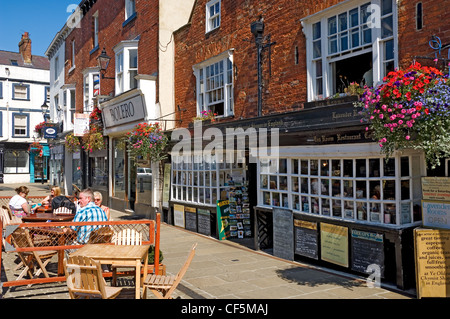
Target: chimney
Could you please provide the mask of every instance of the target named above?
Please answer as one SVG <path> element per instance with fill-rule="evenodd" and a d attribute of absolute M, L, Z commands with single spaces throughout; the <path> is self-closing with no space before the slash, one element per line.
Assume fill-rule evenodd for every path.
<path fill-rule="evenodd" d="M 30 64 L 32 63 L 31 44 L 31 40 L 29 37 L 29 33 L 25 31 L 20 42 L 19 43 L 19 52 L 21 55 L 25 64 Z"/>

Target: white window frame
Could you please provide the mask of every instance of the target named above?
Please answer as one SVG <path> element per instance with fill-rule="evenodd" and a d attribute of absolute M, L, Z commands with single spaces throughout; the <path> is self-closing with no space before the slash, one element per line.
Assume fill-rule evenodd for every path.
<path fill-rule="evenodd" d="M 71 41 L 71 55 L 72 53 L 71 60 L 72 64 L 70 70 L 70 71 L 74 69 L 76 67 L 75 62 L 75 39 Z"/>
<path fill-rule="evenodd" d="M 220 27 L 221 21 L 221 0 L 210 0 L 206 5 L 206 33 L 210 32 Z M 215 10 L 214 11 L 212 15 L 211 14 L 211 9 Z"/>
<path fill-rule="evenodd" d="M 12 113 L 12 137 L 15 138 L 25 138 L 29 137 L 29 124 L 30 118 L 29 114 L 16 113 Z M 22 117 L 25 122 L 24 126 L 18 126 L 16 123 L 16 118 L 19 118 L 17 117 Z M 17 133 L 16 134 L 16 129 L 24 130 L 24 134 Z"/>
<path fill-rule="evenodd" d="M 98 77 L 98 79 L 100 75 L 99 68 L 97 67 L 95 68 L 90 68 L 86 69 L 83 73 L 83 107 L 84 113 L 88 113 L 92 112 L 94 103 L 93 102 L 93 98 L 95 97 L 94 90 L 94 77 Z"/>
<path fill-rule="evenodd" d="M 404 225 L 414 223 L 414 207 L 421 206 L 420 195 L 421 188 L 420 177 L 424 175 L 423 159 L 423 155 L 416 152 L 410 152 L 396 153 L 391 159 L 391 173 L 385 175 L 386 158 L 370 150 L 370 145 L 360 146 L 367 150 L 367 157 L 361 157 L 360 153 L 342 151 L 331 154 L 330 148 L 326 151 L 324 147 L 317 147 L 317 150 L 309 152 L 306 147 L 303 154 L 293 155 L 293 151 L 287 150 L 285 156 L 282 149 L 279 158 L 262 157 L 258 165 L 257 183 L 258 193 L 258 206 L 270 208 L 283 207 L 298 213 L 363 223 L 390 225 Z M 380 198 L 372 197 L 373 185 L 380 185 Z M 401 169 L 404 158 L 407 158 L 408 174 L 403 174 Z M 394 196 L 383 194 L 387 186 L 393 186 Z M 351 164 L 351 174 L 347 175 L 344 166 L 344 160 Z M 375 173 L 371 169 L 371 163 L 378 163 L 379 172 Z M 364 174 L 358 174 L 358 169 L 361 162 L 365 169 Z M 322 187 L 313 188 L 313 179 L 316 179 Z M 280 170 L 279 161 L 285 161 L 285 171 Z M 273 164 L 262 166 L 268 159 L 276 162 Z M 338 163 L 339 170 L 333 170 L 334 164 Z M 346 187 L 350 187 L 352 192 L 346 193 Z M 323 174 L 322 167 L 329 167 Z M 298 164 L 296 171 L 294 163 L 296 159 Z M 276 170 L 268 169 L 277 166 Z M 406 184 L 409 188 L 401 188 Z M 304 164 L 306 171 L 301 169 Z M 315 167 L 316 173 L 311 168 Z"/>
<path fill-rule="evenodd" d="M 94 26 L 93 35 L 93 47 L 94 49 L 98 47 L 99 45 L 99 36 L 98 38 L 99 32 L 99 15 L 98 10 L 97 12 L 93 14 L 93 28 Z"/>
<path fill-rule="evenodd" d="M 392 0 L 392 11 L 384 16 L 381 11 L 381 0 L 366 1 L 364 0 L 354 0 L 335 6 L 329 8 L 301 20 L 303 31 L 306 37 L 307 85 L 308 101 L 318 100 L 330 97 L 334 94 L 333 75 L 333 63 L 337 61 L 350 58 L 355 57 L 364 53 L 372 52 L 373 79 L 374 85 L 381 83 L 383 78 L 386 74 L 385 65 L 387 63 L 393 64 L 394 68 L 398 67 L 397 6 L 397 2 Z M 371 28 L 371 44 L 360 45 L 353 50 L 350 47 L 350 41 L 351 33 L 348 34 L 348 45 L 349 49 L 341 52 L 331 53 L 328 52 L 328 19 L 334 16 L 339 17 L 339 15 L 360 7 L 368 3 L 379 9 L 374 11 L 375 16 L 371 17 L 375 22 L 375 27 Z M 318 41 L 318 39 L 313 39 L 313 26 L 320 21 L 320 42 L 321 52 L 320 56 L 314 55 L 314 48 L 313 43 Z M 384 19 L 392 19 L 392 34 L 382 38 L 382 28 Z M 386 54 L 395 53 L 386 60 Z M 319 94 L 320 85 L 322 85 L 322 94 Z M 391 45 L 388 51 L 386 48 L 387 44 Z M 358 27 L 364 27 L 361 22 Z M 315 69 L 318 65 L 319 70 Z"/>
<path fill-rule="evenodd" d="M 217 56 L 202 62 L 193 66 L 194 74 L 196 78 L 197 117 L 201 114 L 202 111 L 212 111 L 217 114 L 217 118 L 231 116 L 234 114 L 234 73 L 233 50 L 229 50 Z M 213 106 L 219 104 L 223 101 L 223 114 L 217 113 Z M 208 74 L 208 68 L 218 66 L 219 72 L 212 75 L 210 71 Z M 220 64 L 223 66 L 222 70 L 220 70 Z M 213 94 L 217 100 L 212 99 Z M 212 89 L 210 85 L 214 86 Z"/>
<path fill-rule="evenodd" d="M 137 61 L 139 58 L 138 40 L 131 40 L 129 41 L 123 41 L 117 45 L 114 49 L 115 57 L 115 64 L 116 68 L 115 73 L 115 79 L 116 83 L 115 88 L 115 94 L 117 95 L 127 91 L 133 89 L 137 88 L 137 80 L 136 83 L 136 87 L 131 86 L 131 77 L 134 72 L 138 75 L 139 62 L 136 68 L 130 68 L 130 51 L 137 50 Z"/>

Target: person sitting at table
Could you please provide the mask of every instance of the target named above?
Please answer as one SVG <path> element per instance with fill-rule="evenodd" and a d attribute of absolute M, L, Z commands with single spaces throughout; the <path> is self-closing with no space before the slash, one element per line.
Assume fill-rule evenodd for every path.
<path fill-rule="evenodd" d="M 107 217 L 105 212 L 98 206 L 94 202 L 94 195 L 91 189 L 88 188 L 80 192 L 79 197 L 80 209 L 76 213 L 73 222 L 96 222 L 107 221 Z M 64 229 L 68 232 L 77 232 L 77 237 L 76 242 L 79 244 L 86 244 L 90 236 L 91 232 L 103 226 L 99 225 L 85 225 L 81 226 L 73 226 Z"/>
<path fill-rule="evenodd" d="M 108 206 L 102 205 L 102 195 L 100 192 L 96 191 L 94 193 L 94 200 L 95 204 L 104 210 L 106 214 L 108 220 L 110 220 L 110 210 Z"/>
<path fill-rule="evenodd" d="M 70 211 L 71 209 L 72 214 L 75 214 L 77 210 L 76 204 L 68 197 L 63 195 L 62 195 L 54 197 L 51 204 L 52 211 L 53 210 L 55 210 L 61 207 L 64 207 L 69 209 Z"/>
<path fill-rule="evenodd" d="M 12 197 L 9 202 L 9 206 L 11 210 L 12 214 L 20 218 L 24 216 L 30 212 L 30 208 L 26 199 L 27 196 L 29 192 L 29 189 L 25 186 L 21 186 L 15 189 L 15 190 L 17 194 Z"/>
<path fill-rule="evenodd" d="M 55 186 L 51 188 L 51 194 L 44 198 L 41 202 L 42 205 L 44 206 L 48 205 L 49 207 L 51 204 L 53 199 L 56 197 L 61 195 L 61 192 L 60 187 L 56 186 Z"/>

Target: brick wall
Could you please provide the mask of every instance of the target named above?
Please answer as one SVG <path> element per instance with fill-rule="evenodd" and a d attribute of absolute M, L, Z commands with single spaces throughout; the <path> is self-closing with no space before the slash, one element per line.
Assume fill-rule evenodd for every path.
<path fill-rule="evenodd" d="M 220 28 L 205 35 L 205 7 L 208 0 L 198 0 L 193 8 L 191 23 L 177 31 L 174 36 L 175 46 L 175 103 L 188 110 L 177 117 L 183 119 L 181 126 L 187 126 L 196 115 L 195 78 L 191 67 L 195 64 L 204 61 L 229 49 L 234 48 L 233 60 L 235 65 L 234 92 L 234 119 L 257 117 L 257 89 L 256 48 L 253 34 L 250 29 L 250 24 L 263 16 L 265 26 L 264 35 L 271 35 L 271 41 L 276 43 L 271 48 L 271 71 L 269 75 L 269 57 L 267 49 L 263 55 L 263 115 L 297 110 L 302 108 L 307 98 L 306 85 L 306 45 L 300 19 L 342 2 L 337 0 L 331 1 L 268 0 L 260 1 L 242 0 L 222 1 Z M 446 0 L 423 0 L 424 14 L 424 28 L 420 31 L 415 30 L 415 6 L 418 1 L 400 0 L 399 5 L 398 23 L 399 60 L 402 65 L 411 63 L 413 55 L 424 55 L 432 51 L 428 44 L 432 34 L 440 36 L 443 43 L 450 43 L 449 10 L 442 10 Z M 298 51 L 298 64 L 295 63 L 296 47 Z"/>
<path fill-rule="evenodd" d="M 111 58 L 105 77 L 115 77 L 115 60 L 113 48 L 123 40 L 131 40 L 139 37 L 138 58 L 138 74 L 157 74 L 158 67 L 158 0 L 136 0 L 136 6 L 137 18 L 122 27 L 125 17 L 125 1 L 97 0 L 82 19 L 79 28 L 74 28 L 66 40 L 66 60 L 71 61 L 71 42 L 75 39 L 76 52 L 75 63 L 76 68 L 72 72 L 68 72 L 72 66 L 70 62 L 65 65 L 66 84 L 76 84 L 76 106 L 77 112 L 82 112 L 83 102 L 83 76 L 82 71 L 88 68 L 97 66 L 97 59 L 104 47 Z M 98 11 L 99 21 L 99 49 L 91 53 L 93 47 L 93 15 Z M 114 79 L 101 79 L 101 95 L 114 95 Z"/>

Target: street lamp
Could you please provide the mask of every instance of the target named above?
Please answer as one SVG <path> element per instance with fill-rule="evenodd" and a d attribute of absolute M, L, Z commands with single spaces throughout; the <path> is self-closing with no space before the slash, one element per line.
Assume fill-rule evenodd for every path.
<path fill-rule="evenodd" d="M 102 79 L 106 78 L 107 79 L 115 79 L 110 77 L 105 77 L 104 74 L 105 74 L 108 67 L 109 63 L 111 59 L 106 53 L 106 51 L 104 47 L 101 53 L 97 58 L 99 68 L 102 75 Z"/>
<path fill-rule="evenodd" d="M 42 112 L 44 119 L 45 122 L 47 119 L 46 117 L 48 109 L 49 109 L 49 107 L 46 102 L 45 100 L 44 102 L 41 106 Z"/>

